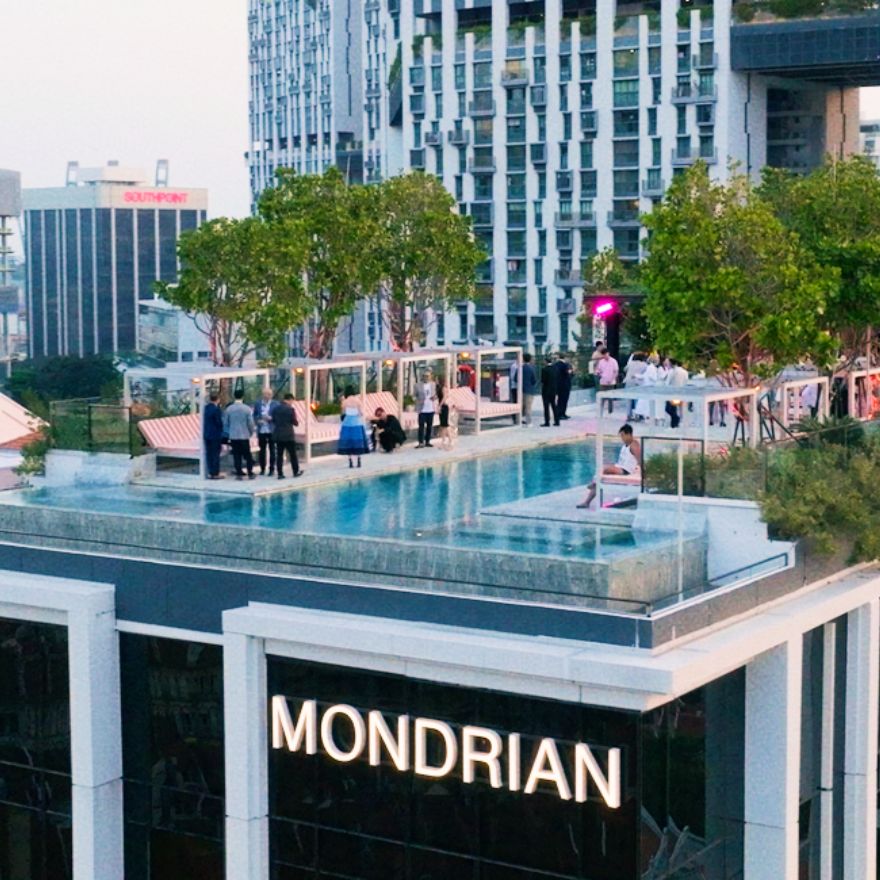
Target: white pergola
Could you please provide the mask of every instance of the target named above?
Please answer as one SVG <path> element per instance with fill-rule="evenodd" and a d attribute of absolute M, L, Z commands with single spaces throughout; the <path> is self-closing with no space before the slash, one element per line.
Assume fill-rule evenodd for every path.
<path fill-rule="evenodd" d="M 820 376 L 815 376 L 806 378 L 792 379 L 781 382 L 775 389 L 780 399 L 780 422 L 787 429 L 791 421 L 798 422 L 803 416 L 803 405 L 801 401 L 801 394 L 804 388 L 818 385 L 818 417 L 823 420 L 827 419 L 830 413 L 830 381 L 828 377 Z"/>
<path fill-rule="evenodd" d="M 327 442 L 326 439 L 316 439 L 313 435 L 312 407 L 314 386 L 313 377 L 318 374 L 336 369 L 357 370 L 359 377 L 359 393 L 362 409 L 365 405 L 368 360 L 351 358 L 326 360 L 322 359 L 305 358 L 288 360 L 285 366 L 289 373 L 291 393 L 297 398 L 299 387 L 299 380 L 302 379 L 302 394 L 300 398 L 304 403 L 305 416 L 303 428 L 304 438 L 304 460 L 306 464 L 311 463 L 313 444 Z"/>
<path fill-rule="evenodd" d="M 161 368 L 135 368 L 126 370 L 123 376 L 123 404 L 127 407 L 132 405 L 131 387 L 133 381 L 142 380 L 146 381 L 165 380 L 167 389 L 188 393 L 193 411 L 199 415 L 200 439 L 204 434 L 204 418 L 205 392 L 209 383 L 262 377 L 262 388 L 269 388 L 271 369 L 267 368 L 254 368 L 220 367 L 202 364 L 174 364 Z M 201 479 L 205 479 L 207 471 L 205 450 L 202 442 L 199 458 L 199 471 Z M 171 382 L 175 383 L 172 389 Z"/>
<path fill-rule="evenodd" d="M 858 386 L 859 379 L 863 381 L 864 394 L 862 398 L 862 405 L 865 405 L 865 395 L 870 398 L 873 381 L 880 381 L 880 366 L 849 371 L 846 375 L 848 403 L 848 412 L 851 417 L 864 421 L 871 419 L 871 407 L 868 407 L 867 412 L 856 411 Z"/>
<path fill-rule="evenodd" d="M 504 358 L 511 355 L 515 357 L 517 365 L 517 376 L 522 376 L 523 350 L 521 346 L 502 346 L 489 347 L 477 346 L 454 346 L 447 349 L 450 353 L 457 355 L 459 361 L 467 362 L 472 359 L 475 372 L 476 385 L 474 393 L 476 399 L 475 426 L 475 432 L 478 436 L 481 431 L 481 404 L 480 381 L 483 361 L 488 357 Z M 517 419 L 517 424 L 522 425 L 522 412 L 521 407 Z"/>

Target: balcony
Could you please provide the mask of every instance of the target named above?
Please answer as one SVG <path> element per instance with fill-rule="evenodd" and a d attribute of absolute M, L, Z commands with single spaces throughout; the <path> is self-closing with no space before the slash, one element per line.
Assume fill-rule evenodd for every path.
<path fill-rule="evenodd" d="M 640 226 L 640 215 L 638 211 L 617 209 L 609 211 L 607 215 L 607 225 L 612 228 L 635 227 Z"/>
<path fill-rule="evenodd" d="M 698 87 L 696 101 L 699 102 L 717 101 L 718 90 L 716 85 L 712 84 Z"/>
<path fill-rule="evenodd" d="M 506 88 L 510 88 L 526 86 L 529 81 L 529 76 L 528 71 L 524 68 L 517 68 L 511 67 L 502 71 L 501 76 L 501 83 Z"/>
<path fill-rule="evenodd" d="M 717 69 L 718 65 L 718 54 L 713 52 L 714 53 L 705 53 L 695 54 L 693 57 L 693 67 L 696 69 Z"/>
<path fill-rule="evenodd" d="M 650 173 L 642 182 L 641 192 L 642 196 L 653 197 L 662 196 L 665 191 L 665 182 L 658 174 L 654 175 Z"/>
<path fill-rule="evenodd" d="M 442 141 L 442 133 L 438 131 L 429 131 L 424 134 L 424 140 L 426 145 L 436 147 L 441 145 Z"/>
<path fill-rule="evenodd" d="M 556 188 L 557 192 L 570 192 L 573 187 L 573 175 L 571 171 L 559 171 L 556 175 Z"/>
<path fill-rule="evenodd" d="M 490 117 L 495 115 L 496 109 L 496 105 L 494 100 L 488 101 L 470 101 L 468 107 L 470 116 L 475 117 Z"/>
<path fill-rule="evenodd" d="M 506 105 L 506 113 L 508 116 L 512 116 L 524 115 L 526 111 L 526 105 L 524 101 L 508 101 Z"/>
<path fill-rule="evenodd" d="M 715 105 L 710 103 L 710 104 L 701 105 L 697 107 L 696 122 L 698 126 L 712 126 L 715 122 Z"/>
<path fill-rule="evenodd" d="M 470 142 L 470 132 L 466 130 L 454 129 L 448 133 L 448 139 L 451 144 L 458 146 L 467 146 Z"/>
<path fill-rule="evenodd" d="M 496 171 L 496 162 L 494 157 L 481 157 L 479 158 L 471 158 L 468 162 L 468 171 L 471 173 L 490 173 Z"/>
<path fill-rule="evenodd" d="M 554 224 L 556 228 L 590 228 L 595 227 L 596 223 L 595 213 L 591 212 L 572 212 L 559 212 L 554 215 Z"/>
<path fill-rule="evenodd" d="M 691 103 L 695 101 L 697 97 L 697 90 L 693 83 L 682 84 L 675 85 L 671 92 L 671 103 L 676 104 Z"/>
<path fill-rule="evenodd" d="M 583 286 L 583 280 L 582 273 L 578 270 L 559 270 L 554 274 L 554 279 L 557 286 L 564 288 L 579 288 Z"/>
<path fill-rule="evenodd" d="M 583 134 L 595 135 L 597 132 L 597 113 L 594 109 L 590 111 L 581 111 L 581 129 Z"/>
<path fill-rule="evenodd" d="M 671 155 L 671 161 L 673 166 L 680 167 L 689 165 L 699 160 L 709 164 L 713 164 L 717 163 L 717 147 L 696 149 L 692 147 L 686 151 L 681 151 L 677 148 L 673 148 Z"/>
<path fill-rule="evenodd" d="M 530 158 L 533 164 L 537 165 L 542 164 L 546 164 L 547 160 L 547 153 L 546 144 L 542 143 L 534 143 L 530 145 Z"/>
<path fill-rule="evenodd" d="M 488 259 L 478 266 L 476 272 L 476 279 L 477 283 L 486 284 L 494 283 L 494 262 L 492 259 Z"/>
<path fill-rule="evenodd" d="M 494 206 L 490 203 L 472 203 L 470 207 L 470 214 L 474 227 L 479 227 L 492 226 L 494 222 Z"/>
<path fill-rule="evenodd" d="M 530 98 L 533 107 L 541 107 L 546 106 L 547 99 L 546 96 L 546 87 L 542 85 L 538 85 L 530 87 Z"/>

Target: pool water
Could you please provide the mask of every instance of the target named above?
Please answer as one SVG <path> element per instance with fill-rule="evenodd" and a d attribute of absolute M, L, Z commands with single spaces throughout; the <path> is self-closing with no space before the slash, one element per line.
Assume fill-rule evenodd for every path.
<path fill-rule="evenodd" d="M 411 471 L 364 478 L 340 484 L 307 488 L 293 492 L 260 497 L 181 492 L 132 486 L 88 489 L 39 489 L 23 493 L 20 500 L 25 504 L 108 513 L 272 529 L 289 529 L 298 533 L 394 539 L 446 546 L 592 559 L 636 545 L 630 529 L 530 519 L 526 509 L 517 517 L 480 515 L 484 509 L 584 485 L 592 478 L 594 451 L 591 444 L 580 442 L 537 447 L 524 451 L 436 465 Z"/>

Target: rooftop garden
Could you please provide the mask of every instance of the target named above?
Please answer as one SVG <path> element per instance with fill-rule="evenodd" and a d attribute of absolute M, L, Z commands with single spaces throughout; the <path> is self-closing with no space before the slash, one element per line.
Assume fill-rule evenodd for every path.
<path fill-rule="evenodd" d="M 875 0 L 736 0 L 733 6 L 733 18 L 737 23 L 763 22 L 781 20 L 859 15 L 876 11 L 880 8 Z"/>

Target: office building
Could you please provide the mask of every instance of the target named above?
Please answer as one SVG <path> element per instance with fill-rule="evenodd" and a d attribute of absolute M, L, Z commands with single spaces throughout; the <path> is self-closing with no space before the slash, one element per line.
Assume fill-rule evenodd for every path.
<path fill-rule="evenodd" d="M 195 228 L 206 219 L 207 193 L 204 189 L 180 189 L 167 186 L 167 162 L 158 163 L 156 185 L 149 185 L 143 172 L 112 163 L 100 168 L 79 168 L 75 162 L 68 167 L 67 186 L 24 190 L 29 355 L 33 357 L 138 351 L 138 303 L 154 299 L 154 281 L 175 282 L 178 276 L 177 241 L 181 233 Z"/>
<path fill-rule="evenodd" d="M 635 516 L 619 509 L 587 524 L 573 506 L 588 468 L 581 441 L 520 452 L 468 457 L 434 471 L 395 472 L 263 498 L 113 485 L 46 486 L 39 493 L 2 493 L 0 523 L 0 872 L 10 880 L 393 880 L 793 880 L 804 877 L 874 880 L 876 873 L 880 572 L 875 564 L 854 568 L 769 536 L 754 502 L 641 494 Z M 530 494 L 552 474 L 559 497 Z"/>
<path fill-rule="evenodd" d="M 872 16 L 777 21 L 748 2 L 679 2 L 596 3 L 592 0 L 567 0 L 514 4 L 498 1 L 467 4 L 436 0 L 401 6 L 396 0 L 362 2 L 363 150 L 364 180 L 374 181 L 414 168 L 438 175 L 474 223 L 475 232 L 491 256 L 479 272 L 480 292 L 475 302 L 440 317 L 429 341 L 445 343 L 484 339 L 572 349 L 581 311 L 583 263 L 602 248 L 614 247 L 624 260 L 635 261 L 645 254 L 640 216 L 649 211 L 674 176 L 701 159 L 718 179 L 726 177 L 732 165 L 757 177 L 764 164 L 806 171 L 828 155 L 845 156 L 858 150 L 858 86 L 880 80 L 876 60 L 877 25 Z M 265 16 L 282 14 L 283 3 L 258 4 Z M 263 93 L 252 79 L 253 104 L 263 106 Z M 254 173 L 254 193 L 267 183 L 266 175 Z M 299 108 L 276 89 L 281 106 Z M 281 54 L 274 68 L 281 79 L 285 55 Z M 261 51 L 273 52 L 268 35 Z M 319 170 L 317 163 L 299 170 Z"/>
<path fill-rule="evenodd" d="M 880 120 L 866 120 L 861 122 L 860 131 L 860 141 L 861 153 L 872 161 L 880 171 Z"/>
<path fill-rule="evenodd" d="M 21 197 L 20 174 L 14 171 L 0 170 L 0 362 L 8 366 L 12 357 L 18 353 L 16 341 L 20 308 L 20 292 L 15 276 L 15 266 L 11 241 L 14 231 L 13 224 L 17 224 L 20 220 L 22 210 Z"/>

